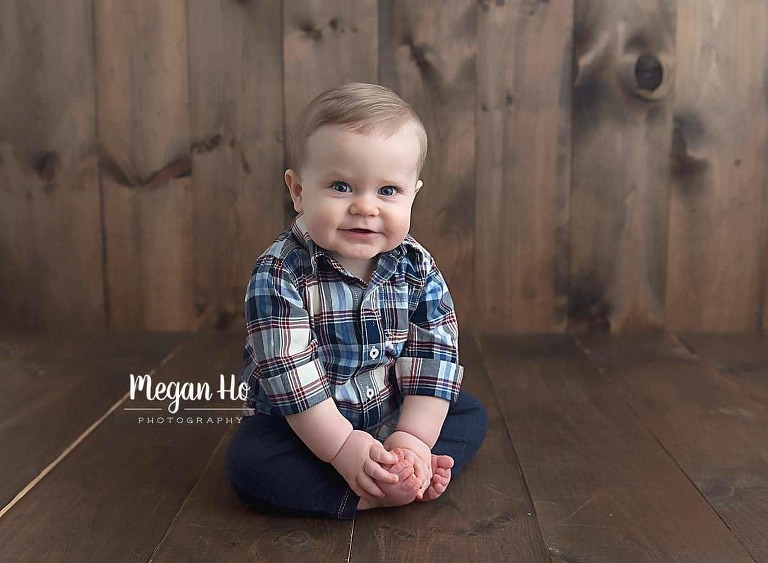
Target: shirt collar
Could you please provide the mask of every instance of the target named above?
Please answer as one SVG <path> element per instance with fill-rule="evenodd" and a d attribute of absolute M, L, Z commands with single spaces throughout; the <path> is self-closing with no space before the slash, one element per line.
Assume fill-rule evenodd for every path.
<path fill-rule="evenodd" d="M 291 227 L 293 234 L 304 246 L 308 250 L 310 257 L 310 264 L 313 274 L 317 274 L 318 270 L 318 261 L 322 258 L 329 262 L 336 269 L 342 272 L 342 267 L 330 254 L 326 249 L 316 244 L 311 238 L 307 229 L 306 222 L 303 214 L 299 214 L 295 219 Z M 402 243 L 390 251 L 383 253 L 385 260 L 380 260 L 376 270 L 374 273 L 374 277 L 380 272 L 383 276 L 385 271 L 394 270 L 394 267 L 407 252 L 407 246 L 415 246 L 409 234 Z"/>

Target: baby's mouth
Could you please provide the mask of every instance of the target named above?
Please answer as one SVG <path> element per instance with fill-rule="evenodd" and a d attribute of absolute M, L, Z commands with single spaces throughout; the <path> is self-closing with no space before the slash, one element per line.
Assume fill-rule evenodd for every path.
<path fill-rule="evenodd" d="M 373 233 L 375 232 L 367 229 L 354 228 L 352 229 L 346 229 L 347 231 L 362 234 L 366 234 Z"/>

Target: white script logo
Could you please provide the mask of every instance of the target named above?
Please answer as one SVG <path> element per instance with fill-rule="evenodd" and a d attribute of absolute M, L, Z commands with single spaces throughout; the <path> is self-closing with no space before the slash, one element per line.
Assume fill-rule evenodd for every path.
<path fill-rule="evenodd" d="M 153 383 L 151 375 L 147 374 L 139 376 L 130 373 L 130 399 L 134 400 L 136 392 L 146 391 L 146 399 L 150 401 L 171 401 L 168 407 L 170 413 L 178 413 L 180 400 L 190 401 L 211 400 L 213 396 L 208 382 L 161 382 Z M 244 401 L 247 397 L 248 383 L 244 382 L 236 387 L 236 376 L 231 374 L 228 384 L 224 375 L 220 373 L 220 382 L 218 393 L 221 400 Z"/>

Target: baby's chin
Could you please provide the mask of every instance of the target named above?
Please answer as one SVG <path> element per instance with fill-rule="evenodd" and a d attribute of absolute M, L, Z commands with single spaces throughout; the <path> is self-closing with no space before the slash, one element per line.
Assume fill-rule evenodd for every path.
<path fill-rule="evenodd" d="M 362 253 L 358 255 L 354 253 L 344 257 L 348 260 L 363 261 L 369 260 L 373 260 L 377 259 L 380 255 L 384 254 L 392 249 L 385 249 L 383 248 L 373 252 Z"/>

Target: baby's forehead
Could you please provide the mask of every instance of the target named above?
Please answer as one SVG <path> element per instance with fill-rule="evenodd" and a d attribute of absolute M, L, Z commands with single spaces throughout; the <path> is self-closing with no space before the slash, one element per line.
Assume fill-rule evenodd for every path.
<path fill-rule="evenodd" d="M 364 121 L 360 122 L 343 123 L 327 123 L 320 126 L 312 132 L 310 136 L 322 129 L 334 129 L 360 135 L 388 138 L 401 132 L 410 133 L 417 137 L 416 125 L 411 118 L 401 123 L 390 123 L 368 122 Z"/>
<path fill-rule="evenodd" d="M 388 177 L 398 171 L 410 176 L 411 170 L 418 174 L 418 138 L 401 129 L 392 136 L 381 130 L 372 130 L 365 132 L 351 130 L 345 127 L 335 126 L 318 129 L 317 135 L 309 139 L 302 168 L 304 172 L 308 171 L 306 167 L 310 167 L 314 173 L 324 176 L 347 176 L 351 178 L 359 174 L 368 173 L 383 174 Z"/>
<path fill-rule="evenodd" d="M 403 141 L 403 137 L 410 137 L 416 144 L 420 143 L 417 133 L 404 126 L 396 129 L 387 129 L 383 127 L 356 128 L 343 124 L 326 124 L 314 131 L 307 139 L 305 146 L 307 154 L 313 152 L 311 146 L 324 152 L 332 146 L 334 151 L 358 151 L 360 141 L 367 139 L 386 145 L 395 144 L 399 147 Z"/>
<path fill-rule="evenodd" d="M 352 157 L 366 146 L 370 150 L 369 139 L 378 148 L 392 154 L 401 153 L 401 157 L 409 161 L 407 165 L 403 163 L 402 167 L 410 168 L 410 158 L 414 158 L 418 175 L 423 163 L 423 157 L 426 151 L 426 142 L 420 130 L 420 123 L 410 118 L 403 121 L 394 122 L 368 121 L 349 123 L 325 123 L 316 128 L 306 138 L 302 145 L 295 165 L 301 170 L 311 162 L 313 166 L 329 164 L 325 160 L 334 155 L 339 158 Z M 402 156 L 403 149 L 407 153 L 407 157 Z"/>

